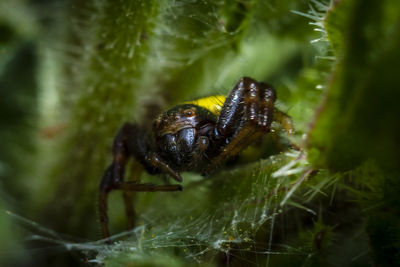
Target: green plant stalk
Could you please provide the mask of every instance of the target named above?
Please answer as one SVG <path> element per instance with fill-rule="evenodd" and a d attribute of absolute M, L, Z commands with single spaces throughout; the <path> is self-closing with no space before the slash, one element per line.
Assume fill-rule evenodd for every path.
<path fill-rule="evenodd" d="M 400 170 L 398 163 L 400 158 L 399 145 L 400 128 L 399 109 L 398 101 L 400 94 L 398 88 L 399 80 L 400 40 L 400 3 L 393 1 L 336 1 L 325 22 L 329 39 L 333 42 L 338 61 L 333 73 L 325 98 L 310 135 L 310 159 L 315 166 L 321 166 L 335 172 L 355 169 L 361 166 L 375 166 L 373 180 L 368 180 L 366 175 L 356 175 L 352 177 L 361 187 L 352 187 L 352 191 L 362 195 L 358 199 L 368 223 L 365 230 L 369 234 L 373 256 L 376 264 L 384 266 L 396 265 L 400 263 L 400 246 L 398 239 L 400 231 L 398 211 L 400 207 L 398 195 L 400 188 L 399 176 Z M 371 191 L 375 194 L 366 194 Z"/>
<path fill-rule="evenodd" d="M 132 108 L 136 103 L 141 84 L 141 75 L 145 70 L 146 58 L 153 29 L 154 18 L 159 8 L 155 1 L 105 1 L 100 4 L 93 22 L 95 33 L 91 39 L 84 40 L 86 48 L 79 75 L 81 83 L 78 88 L 72 91 L 75 101 L 74 105 L 69 107 L 68 120 L 61 145 L 57 150 L 64 152 L 56 154 L 59 160 L 51 175 L 58 180 L 54 198 L 58 199 L 58 208 L 51 207 L 47 211 L 55 219 L 53 223 L 63 231 L 95 238 L 98 234 L 98 230 L 92 226 L 97 225 L 96 209 L 93 205 L 96 199 L 98 186 L 106 162 L 110 160 L 110 147 L 112 143 L 112 139 L 120 126 L 131 118 L 136 110 Z M 56 218 L 66 221 L 64 215 L 69 213 L 67 223 L 60 223 Z"/>

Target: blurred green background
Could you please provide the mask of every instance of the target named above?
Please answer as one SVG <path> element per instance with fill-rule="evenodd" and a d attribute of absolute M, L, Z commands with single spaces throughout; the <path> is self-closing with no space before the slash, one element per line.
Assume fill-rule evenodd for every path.
<path fill-rule="evenodd" d="M 65 0 L 5 0 L 0 2 L 0 237 L 0 266 L 67 266 L 79 264 L 104 264 L 112 266 L 226 266 L 372 266 L 400 266 L 400 118 L 400 89 L 400 2 L 393 0 L 338 0 L 334 1 L 312 0 L 161 0 L 93 0 L 87 1 Z M 98 185 L 111 156 L 112 139 L 125 121 L 149 124 L 158 113 L 179 103 L 214 94 L 227 94 L 242 75 L 275 85 L 278 96 L 277 107 L 292 117 L 297 133 L 289 138 L 279 126 L 255 147 L 245 150 L 242 157 L 206 179 L 194 173 L 183 174 L 185 190 L 181 193 L 138 193 L 134 198 L 138 228 L 115 238 L 109 247 L 101 239 L 97 210 Z M 110 226 L 112 233 L 124 232 L 126 220 L 120 191 L 110 195 Z M 163 183 L 165 179 L 143 175 L 142 180 Z M 289 140 L 302 147 L 301 153 L 289 149 Z"/>

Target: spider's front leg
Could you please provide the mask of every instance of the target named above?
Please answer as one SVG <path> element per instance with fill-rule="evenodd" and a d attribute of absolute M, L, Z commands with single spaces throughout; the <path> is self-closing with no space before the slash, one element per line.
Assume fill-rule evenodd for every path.
<path fill-rule="evenodd" d="M 222 108 L 216 127 L 216 136 L 215 138 L 227 143 L 217 156 L 213 159 L 211 164 L 205 170 L 206 173 L 212 170 L 217 166 L 222 164 L 232 157 L 240 152 L 249 145 L 270 131 L 271 124 L 273 120 L 274 108 L 274 103 L 276 99 L 276 94 L 274 89 L 269 85 L 265 83 L 260 83 L 248 77 L 244 77 L 239 80 L 226 99 Z"/>
<path fill-rule="evenodd" d="M 170 168 L 156 153 L 152 152 L 152 148 L 148 133 L 137 125 L 126 123 L 119 131 L 114 140 L 113 147 L 113 162 L 106 170 L 100 184 L 99 203 L 99 209 L 101 228 L 104 239 L 110 236 L 108 227 L 107 204 L 108 193 L 114 190 L 123 190 L 127 216 L 129 222 L 129 226 L 133 227 L 133 208 L 131 202 L 130 192 L 135 191 L 149 192 L 160 191 L 179 191 L 183 188 L 179 185 L 165 185 L 141 184 L 134 182 L 124 181 L 124 177 L 125 167 L 129 158 L 133 157 L 151 174 L 163 172 L 168 174 L 178 181 L 182 181 L 180 175 Z"/>

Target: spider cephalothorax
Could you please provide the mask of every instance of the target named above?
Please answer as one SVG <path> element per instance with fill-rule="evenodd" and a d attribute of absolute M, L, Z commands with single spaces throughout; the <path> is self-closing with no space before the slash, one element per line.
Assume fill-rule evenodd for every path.
<path fill-rule="evenodd" d="M 125 192 L 136 191 L 178 191 L 183 189 L 180 185 L 158 185 L 124 181 L 124 168 L 129 158 L 133 157 L 151 174 L 164 173 L 172 177 L 179 182 L 183 181 L 179 173 L 186 171 L 194 171 L 206 174 L 223 164 L 229 159 L 235 156 L 252 143 L 258 140 L 269 131 L 273 120 L 282 124 L 289 133 L 293 132 L 291 121 L 287 115 L 274 107 L 276 96 L 275 90 L 268 84 L 259 82 L 247 77 L 242 77 L 237 83 L 227 97 L 217 96 L 201 99 L 176 106 L 157 117 L 153 123 L 152 133 L 148 132 L 145 127 L 135 124 L 125 123 L 118 133 L 114 140 L 113 151 L 114 160 L 105 173 L 100 186 L 100 219 L 104 237 L 108 237 L 107 196 L 111 190 L 120 189 Z M 129 194 L 124 194 L 128 217 L 132 226 L 133 222 Z"/>
<path fill-rule="evenodd" d="M 208 138 L 208 134 L 214 127 L 217 117 L 205 108 L 192 104 L 185 104 L 174 107 L 158 117 L 153 124 L 153 131 L 156 148 L 163 158 L 168 158 L 169 165 L 176 171 L 184 171 L 188 169 L 201 171 L 204 162 L 199 160 L 203 155 L 209 144 Z"/>

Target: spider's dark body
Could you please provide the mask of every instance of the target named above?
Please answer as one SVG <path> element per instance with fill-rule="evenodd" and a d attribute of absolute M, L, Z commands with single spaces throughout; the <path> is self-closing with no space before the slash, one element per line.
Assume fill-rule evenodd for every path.
<path fill-rule="evenodd" d="M 133 213 L 128 192 L 135 191 L 175 191 L 182 190 L 181 185 L 161 185 L 145 184 L 124 181 L 124 168 L 129 157 L 133 157 L 151 174 L 164 173 L 172 177 L 179 182 L 183 181 L 179 173 L 186 171 L 193 171 L 206 174 L 215 169 L 239 153 L 250 144 L 258 140 L 269 131 L 273 120 L 282 124 L 289 133 L 293 132 L 291 121 L 287 115 L 274 107 L 276 96 L 275 90 L 268 84 L 259 82 L 247 77 L 242 77 L 238 82 L 227 97 L 218 96 L 206 98 L 176 106 L 157 117 L 153 122 L 152 133 L 145 130 L 146 128 L 136 124 L 126 123 L 118 133 L 114 140 L 113 151 L 114 158 L 113 162 L 106 171 L 100 185 L 100 218 L 104 237 L 108 237 L 109 233 L 107 225 L 107 195 L 111 190 L 120 189 L 124 191 L 126 209 L 131 226 L 133 222 Z"/>
<path fill-rule="evenodd" d="M 174 107 L 158 117 L 153 124 L 153 129 L 155 140 L 156 148 L 161 157 L 166 159 L 172 169 L 179 172 L 188 170 L 197 171 L 201 171 L 212 151 L 209 146 L 209 141 L 215 128 L 217 120 L 217 116 L 205 108 L 192 104 L 185 104 Z"/>

